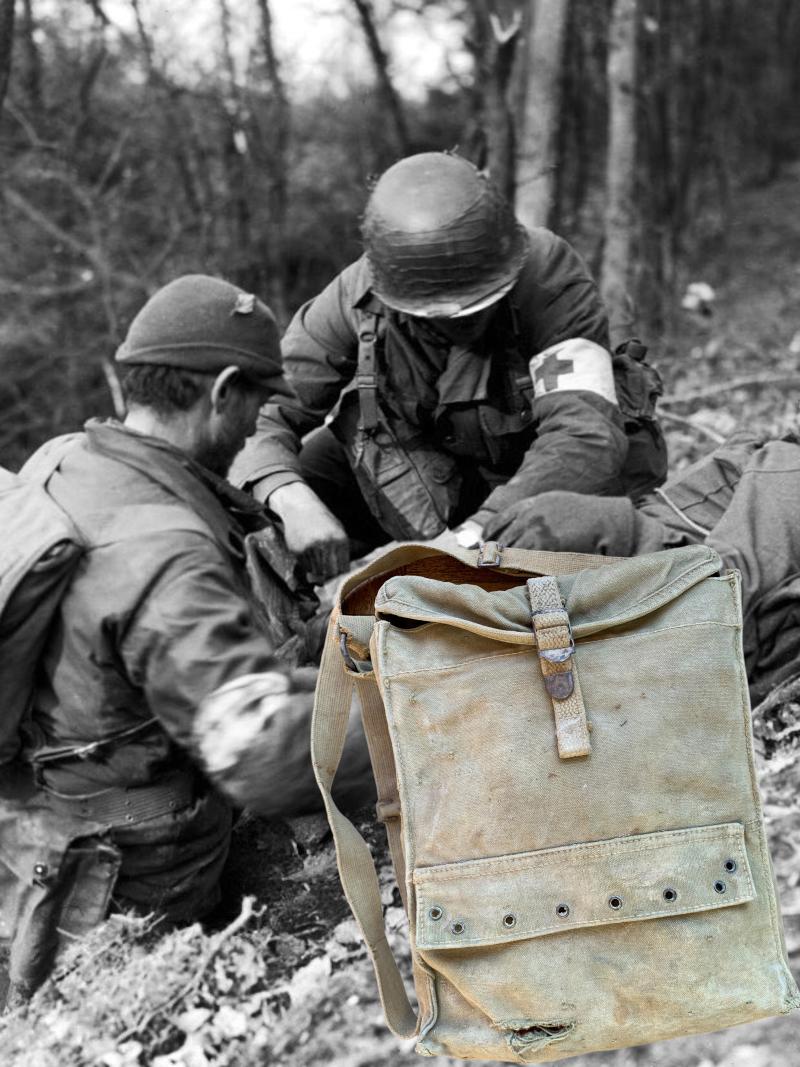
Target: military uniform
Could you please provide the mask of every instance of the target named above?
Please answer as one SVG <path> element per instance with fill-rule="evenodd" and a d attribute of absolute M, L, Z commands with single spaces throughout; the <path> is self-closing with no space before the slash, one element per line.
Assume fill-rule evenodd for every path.
<path fill-rule="evenodd" d="M 347 268 L 316 298 L 298 310 L 282 341 L 284 366 L 298 397 L 264 407 L 257 432 L 237 461 L 231 475 L 246 486 L 260 481 L 262 493 L 301 479 L 307 481 L 363 548 L 393 537 L 431 535 L 438 531 L 414 529 L 414 504 L 400 505 L 411 528 L 396 528 L 370 497 L 372 485 L 380 492 L 399 478 L 392 461 L 358 479 L 359 450 L 364 451 L 363 425 L 366 399 L 379 408 L 381 425 L 411 458 L 418 479 L 439 502 L 440 529 L 470 519 L 483 528 L 493 515 L 520 500 L 567 484 L 580 493 L 639 493 L 664 479 L 666 458 L 652 413 L 657 385 L 654 375 L 637 388 L 619 387 L 622 355 L 613 364 L 608 349 L 607 319 L 594 284 L 580 258 L 564 240 L 542 228 L 528 233 L 528 253 L 510 289 L 492 306 L 487 327 L 477 343 L 453 345 L 426 319 L 387 306 L 375 293 L 366 256 Z M 648 421 L 653 449 L 631 450 L 627 434 L 632 419 Z M 376 337 L 373 384 L 366 383 L 362 355 L 365 335 Z M 325 421 L 329 424 L 301 443 L 301 439 Z"/>
<path fill-rule="evenodd" d="M 743 631 L 745 657 L 753 702 L 759 702 L 772 688 L 800 670 L 797 657 L 800 622 L 800 438 L 793 434 L 779 440 L 770 440 L 742 430 L 716 450 L 670 480 L 635 507 L 629 499 L 582 496 L 569 492 L 550 492 L 496 517 L 489 532 L 500 539 L 510 535 L 521 547 L 629 556 L 692 543 L 706 543 L 718 552 L 726 567 L 738 569 L 742 575 Z"/>
<path fill-rule="evenodd" d="M 229 845 L 231 808 L 200 770 L 192 728 L 201 700 L 236 676 L 276 669 L 276 661 L 266 635 L 258 629 L 248 598 L 241 527 L 224 484 L 164 441 L 142 436 L 118 424 L 93 421 L 70 444 L 46 488 L 82 534 L 87 549 L 62 603 L 41 661 L 40 683 L 35 694 L 29 755 L 55 810 L 112 825 L 113 840 L 123 851 L 116 893 L 120 899 L 177 920 L 201 916 L 217 902 L 219 876 Z"/>

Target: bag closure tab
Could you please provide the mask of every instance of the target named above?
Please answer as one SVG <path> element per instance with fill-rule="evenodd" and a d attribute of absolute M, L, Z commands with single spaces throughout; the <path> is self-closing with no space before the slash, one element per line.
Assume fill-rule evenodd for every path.
<path fill-rule="evenodd" d="M 532 622 L 544 683 L 553 703 L 559 756 L 563 759 L 589 755 L 591 751 L 588 722 L 574 663 L 575 646 L 570 620 L 562 600 L 557 580 L 552 575 L 527 580 L 527 586 L 531 606 Z"/>

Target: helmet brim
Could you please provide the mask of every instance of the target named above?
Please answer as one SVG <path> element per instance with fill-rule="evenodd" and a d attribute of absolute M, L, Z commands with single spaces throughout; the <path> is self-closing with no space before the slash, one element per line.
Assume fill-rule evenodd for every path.
<path fill-rule="evenodd" d="M 428 284 L 429 292 L 411 297 L 406 293 L 393 292 L 388 286 L 376 284 L 376 273 L 370 264 L 373 280 L 372 291 L 388 308 L 419 318 L 459 318 L 475 314 L 497 302 L 513 288 L 527 260 L 529 252 L 529 236 L 524 227 L 517 223 L 512 247 L 503 264 L 489 277 L 475 279 L 474 283 L 458 292 L 443 290 L 440 284 L 433 280 Z"/>

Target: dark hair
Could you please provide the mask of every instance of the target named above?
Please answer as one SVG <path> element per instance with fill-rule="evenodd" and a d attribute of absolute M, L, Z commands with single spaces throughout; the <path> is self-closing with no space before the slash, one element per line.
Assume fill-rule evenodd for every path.
<path fill-rule="evenodd" d="M 121 378 L 121 386 L 127 406 L 136 405 L 150 408 L 163 415 L 189 410 L 198 402 L 213 380 L 214 376 L 169 366 L 150 364 L 138 364 L 126 368 Z"/>

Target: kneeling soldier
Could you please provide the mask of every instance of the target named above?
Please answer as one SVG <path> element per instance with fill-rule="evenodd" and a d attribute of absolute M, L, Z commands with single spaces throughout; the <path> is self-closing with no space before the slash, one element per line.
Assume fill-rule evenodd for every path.
<path fill-rule="evenodd" d="M 15 824 L 0 811 L 0 882 L 11 869 L 30 890 L 16 909 L 11 975 L 24 994 L 42 980 L 42 956 L 52 956 L 52 935 L 39 926 L 82 927 L 90 913 L 101 919 L 110 894 L 119 907 L 158 912 L 173 922 L 200 919 L 218 904 L 220 874 L 230 845 L 232 802 L 271 814 L 302 805 L 305 789 L 316 800 L 305 735 L 311 710 L 314 671 L 287 668 L 259 624 L 245 568 L 245 536 L 268 522 L 260 506 L 225 480 L 229 465 L 255 427 L 259 407 L 268 399 L 291 392 L 282 376 L 276 323 L 266 305 L 222 280 L 188 275 L 159 290 L 137 315 L 118 354 L 128 412 L 125 422 L 89 420 L 84 432 L 49 441 L 28 462 L 21 475 L 39 483 L 73 523 L 83 550 L 42 652 L 21 761 L 33 768 L 36 787 Z M 100 898 L 72 885 L 62 856 L 43 863 L 51 844 L 44 825 L 70 841 L 99 834 L 106 873 Z M 75 883 L 88 852 L 71 849 Z M 352 751 L 354 763 L 368 761 L 362 740 Z M 51 822 L 32 819 L 44 806 Z M 27 820 L 33 828 L 25 840 L 19 829 Z M 47 879 L 65 882 L 46 893 Z M 9 859 L 13 833 L 18 855 Z"/>

